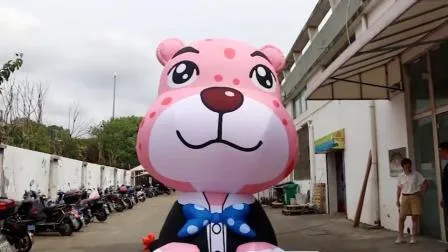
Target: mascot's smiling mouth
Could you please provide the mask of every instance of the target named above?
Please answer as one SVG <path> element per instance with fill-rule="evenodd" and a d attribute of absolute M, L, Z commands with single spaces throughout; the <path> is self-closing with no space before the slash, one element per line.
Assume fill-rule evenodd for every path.
<path fill-rule="evenodd" d="M 261 147 L 263 143 L 262 141 L 259 141 L 255 146 L 247 148 L 248 147 L 243 147 L 229 141 L 222 139 L 222 130 L 223 118 L 223 114 L 219 114 L 218 119 L 218 126 L 217 135 L 216 139 L 213 139 L 206 142 L 198 145 L 192 144 L 185 140 L 180 131 L 176 129 L 176 132 L 177 136 L 182 143 L 183 144 L 187 147 L 193 149 L 201 149 L 213 144 L 217 143 L 221 143 L 231 147 L 238 150 L 245 152 L 251 152 L 255 151 Z"/>
<path fill-rule="evenodd" d="M 221 143 L 229 146 L 235 149 L 245 152 L 251 152 L 255 151 L 260 147 L 261 147 L 263 143 L 264 142 L 260 141 L 254 146 L 249 148 L 243 147 L 240 146 L 236 144 L 226 140 L 223 140 L 220 135 L 215 139 L 207 141 L 207 142 L 200 144 L 196 145 L 189 143 L 184 139 L 179 130 L 176 130 L 176 133 L 180 141 L 187 147 L 193 149 L 201 149 L 206 147 L 212 144 L 219 143 Z"/>

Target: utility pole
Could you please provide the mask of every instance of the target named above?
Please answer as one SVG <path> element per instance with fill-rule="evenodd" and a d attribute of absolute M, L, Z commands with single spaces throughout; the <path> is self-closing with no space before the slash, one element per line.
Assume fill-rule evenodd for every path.
<path fill-rule="evenodd" d="M 115 117 L 115 105 L 116 89 L 117 73 L 115 72 L 113 76 L 114 76 L 113 92 L 113 101 L 112 116 L 112 121 Z"/>

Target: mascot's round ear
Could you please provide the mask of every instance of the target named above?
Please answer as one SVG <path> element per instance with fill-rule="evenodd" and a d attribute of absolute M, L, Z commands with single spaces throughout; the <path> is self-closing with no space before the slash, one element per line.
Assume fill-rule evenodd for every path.
<path fill-rule="evenodd" d="M 172 57 L 175 53 L 184 47 L 184 43 L 180 40 L 171 38 L 173 39 L 167 39 L 163 41 L 158 45 L 156 54 L 159 61 L 162 65 L 165 65 Z"/>
<path fill-rule="evenodd" d="M 263 46 L 260 50 L 262 52 L 267 56 L 272 65 L 276 71 L 278 73 L 282 71 L 285 65 L 285 59 L 283 54 L 281 50 L 274 46 L 270 45 L 265 45 L 267 46 Z"/>

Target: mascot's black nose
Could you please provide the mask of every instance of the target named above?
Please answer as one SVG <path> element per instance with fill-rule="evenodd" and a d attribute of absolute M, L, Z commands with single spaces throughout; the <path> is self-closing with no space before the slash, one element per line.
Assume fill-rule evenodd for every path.
<path fill-rule="evenodd" d="M 204 89 L 200 94 L 203 103 L 206 107 L 212 111 L 222 114 L 232 112 L 238 109 L 243 103 L 244 97 L 241 92 L 235 89 L 227 87 L 212 87 Z"/>

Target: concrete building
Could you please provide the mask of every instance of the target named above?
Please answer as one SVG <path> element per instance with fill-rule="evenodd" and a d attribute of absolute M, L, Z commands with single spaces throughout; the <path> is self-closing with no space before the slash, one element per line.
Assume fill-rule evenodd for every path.
<path fill-rule="evenodd" d="M 144 167 L 140 165 L 135 167 L 130 170 L 131 174 L 131 180 L 133 185 L 148 185 L 152 183 L 152 176 L 143 168 Z"/>
<path fill-rule="evenodd" d="M 424 200 L 424 213 L 421 224 L 422 234 L 446 241 L 445 213 L 438 207 L 441 196 L 441 170 L 445 164 L 439 159 L 438 143 L 448 139 L 448 0 L 320 0 L 315 8 L 288 55 L 286 69 L 281 75 L 284 104 L 294 117 L 300 139 L 300 160 L 291 177 L 300 184 L 303 192 L 317 183 L 325 183 L 327 209 L 329 213 L 343 212 L 350 219 L 354 219 L 365 174 L 370 150 L 372 155 L 372 164 L 361 218 L 361 222 L 373 225 L 380 225 L 388 229 L 397 230 L 398 212 L 396 205 L 396 178 L 400 171 L 396 161 L 402 156 L 408 156 L 414 161 L 415 167 L 429 180 L 431 185 Z"/>

